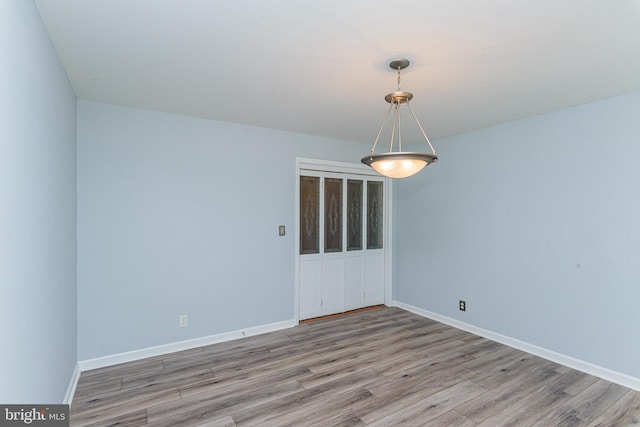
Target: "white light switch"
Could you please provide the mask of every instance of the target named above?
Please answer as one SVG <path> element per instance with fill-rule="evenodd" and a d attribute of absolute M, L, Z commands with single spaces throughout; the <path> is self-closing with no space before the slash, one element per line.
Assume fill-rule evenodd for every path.
<path fill-rule="evenodd" d="M 285 225 L 280 225 L 279 228 L 279 236 L 284 236 L 285 234 Z"/>

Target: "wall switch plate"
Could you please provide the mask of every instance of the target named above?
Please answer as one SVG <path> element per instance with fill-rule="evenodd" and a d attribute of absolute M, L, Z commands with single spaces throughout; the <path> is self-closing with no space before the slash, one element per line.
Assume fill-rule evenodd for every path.
<path fill-rule="evenodd" d="M 459 310 L 462 311 L 466 311 L 466 302 L 462 300 L 459 300 Z"/>
<path fill-rule="evenodd" d="M 285 225 L 280 225 L 279 228 L 279 236 L 285 236 Z"/>
<path fill-rule="evenodd" d="M 180 315 L 179 318 L 179 325 L 180 327 L 184 327 L 188 326 L 188 319 L 187 315 Z"/>

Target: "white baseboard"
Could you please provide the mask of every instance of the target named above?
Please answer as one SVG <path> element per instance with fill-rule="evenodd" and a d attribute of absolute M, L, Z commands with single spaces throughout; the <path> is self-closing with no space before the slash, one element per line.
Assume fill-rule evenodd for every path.
<path fill-rule="evenodd" d="M 491 340 L 529 353 L 582 372 L 610 381 L 640 392 L 640 378 L 635 377 L 595 365 L 591 363 L 522 341 L 444 316 L 431 312 L 427 310 L 394 300 L 391 305 L 398 307 L 419 315 L 451 326 Z"/>
<path fill-rule="evenodd" d="M 295 326 L 298 323 L 293 319 L 290 320 L 268 324 L 235 331 L 166 344 L 112 355 L 80 361 L 78 363 L 80 372 L 114 365 L 185 350 L 218 343 L 266 333 L 288 328 Z"/>
<path fill-rule="evenodd" d="M 76 363 L 66 394 L 62 403 L 65 404 L 70 405 L 72 401 L 78 382 L 81 373 L 79 363 Z"/>

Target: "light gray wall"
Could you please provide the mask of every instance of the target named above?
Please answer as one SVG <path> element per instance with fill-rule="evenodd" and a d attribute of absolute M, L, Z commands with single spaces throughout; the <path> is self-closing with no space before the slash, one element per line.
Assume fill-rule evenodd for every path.
<path fill-rule="evenodd" d="M 441 160 L 417 176 L 396 183 L 396 244 L 395 253 L 396 281 L 395 298 L 402 302 L 636 377 L 640 377 L 640 310 L 636 305 L 640 295 L 640 97 L 639 92 L 434 141 Z M 467 300 L 467 312 L 457 311 L 458 299 Z"/>
<path fill-rule="evenodd" d="M 32 0 L 1 0 L 0 5 L 0 304 L 0 403 L 62 403 L 76 362 L 77 323 L 76 307 L 76 99 Z"/>
<path fill-rule="evenodd" d="M 83 360 L 287 320 L 294 319 L 294 268 L 295 156 L 354 162 L 369 151 L 370 146 L 266 129 L 84 101 L 78 102 L 78 207 L 79 359 Z M 189 316 L 189 327 L 179 329 L 177 317 L 183 313 Z M 279 224 L 287 226 L 287 236 L 278 237 Z"/>

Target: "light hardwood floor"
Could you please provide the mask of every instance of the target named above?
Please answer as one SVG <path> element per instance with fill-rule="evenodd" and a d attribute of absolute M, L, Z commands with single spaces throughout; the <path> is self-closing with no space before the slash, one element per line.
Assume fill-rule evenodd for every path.
<path fill-rule="evenodd" d="M 286 330 L 99 369 L 82 373 L 71 407 L 71 425 L 176 426 L 464 426 L 617 426 L 640 425 L 640 393 L 396 308 L 381 308 L 303 324 Z"/>

